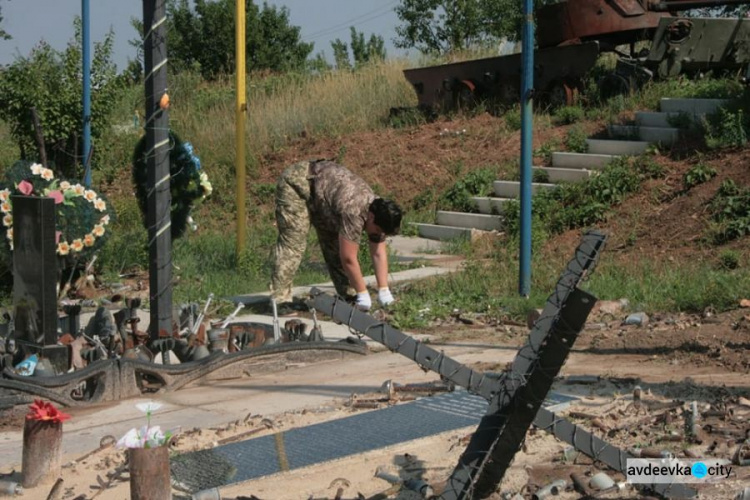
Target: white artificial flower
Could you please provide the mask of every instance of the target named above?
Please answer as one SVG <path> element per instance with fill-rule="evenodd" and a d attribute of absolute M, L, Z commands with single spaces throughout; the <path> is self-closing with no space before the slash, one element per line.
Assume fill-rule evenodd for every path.
<path fill-rule="evenodd" d="M 140 403 L 136 404 L 136 408 L 142 412 L 148 415 L 154 412 L 162 407 L 164 404 L 152 401 L 146 401 L 148 402 Z"/>
<path fill-rule="evenodd" d="M 124 435 L 116 444 L 116 448 L 144 448 L 145 441 L 140 434 L 137 429 L 133 428 Z"/>
<path fill-rule="evenodd" d="M 41 164 L 35 163 L 30 166 L 30 169 L 33 175 L 39 175 L 41 174 L 43 170 L 43 166 Z"/>
<path fill-rule="evenodd" d="M 145 429 L 145 448 L 152 448 L 164 445 L 167 439 L 165 434 L 161 430 L 159 426 L 155 426 Z"/>

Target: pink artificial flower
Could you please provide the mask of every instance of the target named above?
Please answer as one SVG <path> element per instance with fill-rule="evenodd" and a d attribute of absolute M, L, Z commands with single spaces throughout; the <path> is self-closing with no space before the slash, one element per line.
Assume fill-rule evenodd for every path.
<path fill-rule="evenodd" d="M 18 185 L 18 190 L 23 194 L 27 196 L 31 194 L 33 191 L 33 185 L 27 181 L 23 179 Z"/>
<path fill-rule="evenodd" d="M 58 190 L 53 190 L 55 191 L 51 191 L 46 195 L 49 197 L 54 199 L 55 200 L 55 204 L 59 204 L 63 203 L 64 199 L 62 192 Z"/>
<path fill-rule="evenodd" d="M 55 234 L 55 242 L 57 245 L 60 241 L 60 240 L 62 233 L 61 231 L 56 231 Z"/>

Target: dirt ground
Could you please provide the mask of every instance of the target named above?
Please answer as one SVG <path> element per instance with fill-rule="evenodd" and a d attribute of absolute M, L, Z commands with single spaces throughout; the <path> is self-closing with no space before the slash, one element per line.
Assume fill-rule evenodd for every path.
<path fill-rule="evenodd" d="M 614 445 L 630 450 L 643 449 L 672 452 L 677 455 L 733 460 L 750 427 L 750 364 L 747 354 L 750 343 L 750 309 L 705 318 L 685 315 L 667 315 L 651 318 L 645 326 L 622 325 L 625 315 L 614 302 L 603 302 L 594 310 L 555 386 L 557 391 L 582 398 L 561 413 Z M 439 493 L 474 430 L 466 428 L 326 463 L 220 488 L 221 498 L 298 499 L 319 498 L 381 498 L 416 499 L 422 496 L 374 476 L 379 469 L 401 478 L 421 478 Z M 623 484 L 625 478 L 577 453 L 566 450 L 567 446 L 542 430 L 531 430 L 493 499 L 508 498 L 517 493 L 528 499 L 540 488 L 556 480 L 567 480 L 567 489 L 556 498 L 565 499 L 582 498 L 571 486 L 570 473 L 592 474 L 605 471 L 624 488 L 603 494 L 601 498 L 641 498 L 635 490 Z M 353 408 L 351 399 L 338 399 L 323 407 L 301 409 L 276 415 L 255 415 L 216 428 L 186 429 L 172 443 L 175 454 L 212 447 L 255 429 L 252 438 L 372 410 Z M 64 459 L 62 499 L 129 499 L 129 486 L 125 451 L 108 448 L 84 458 L 69 455 Z M 482 346 L 517 348 L 526 340 L 528 326 L 515 323 L 484 324 L 481 317 L 474 317 L 468 325 L 465 319 L 433 328 L 433 347 L 461 343 Z M 726 481 L 698 486 L 700 499 L 730 499 L 750 483 L 750 467 L 735 467 L 733 475 Z M 694 400 L 701 415 L 696 436 L 686 434 L 685 420 Z M 3 430 L 21 427 L 24 408 L 17 408 L 0 419 Z M 53 484 L 45 484 L 26 492 L 25 498 L 45 498 Z M 473 364 L 475 370 L 499 372 L 505 367 L 489 360 Z M 2 469 L 5 479 L 19 479 L 18 473 Z M 359 394 L 358 399 L 377 398 L 383 394 Z M 190 498 L 189 494 L 175 490 L 175 498 Z M 640 398 L 635 398 L 635 386 L 641 387 Z M 379 403 L 380 408 L 399 402 Z"/>

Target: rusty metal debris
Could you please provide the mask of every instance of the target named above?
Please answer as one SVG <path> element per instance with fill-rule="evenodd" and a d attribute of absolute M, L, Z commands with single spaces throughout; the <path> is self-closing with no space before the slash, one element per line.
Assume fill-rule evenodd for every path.
<path fill-rule="evenodd" d="M 78 371 L 53 377 L 23 377 L 7 369 L 2 372 L 3 377 L 0 381 L 0 389 L 7 389 L 27 394 L 26 402 L 30 402 L 36 397 L 42 397 L 69 407 L 80 406 L 135 397 L 160 390 L 175 391 L 218 370 L 237 364 L 244 364 L 253 358 L 291 352 L 320 350 L 360 354 L 367 353 L 364 346 L 332 342 L 291 342 L 272 345 L 266 345 L 227 354 L 217 352 L 201 360 L 174 365 L 162 365 L 140 359 L 114 359 L 100 360 Z M 262 332 L 266 325 L 257 324 Z"/>

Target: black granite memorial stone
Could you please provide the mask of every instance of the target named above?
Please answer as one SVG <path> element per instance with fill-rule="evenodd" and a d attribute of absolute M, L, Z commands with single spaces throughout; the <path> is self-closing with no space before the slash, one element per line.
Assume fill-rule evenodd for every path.
<path fill-rule="evenodd" d="M 51 198 L 22 196 L 12 196 L 13 212 L 13 275 L 14 279 L 13 294 L 15 331 L 14 336 L 17 340 L 43 346 L 51 346 L 57 344 L 57 331 L 58 321 L 56 288 L 57 280 L 55 201 Z"/>

